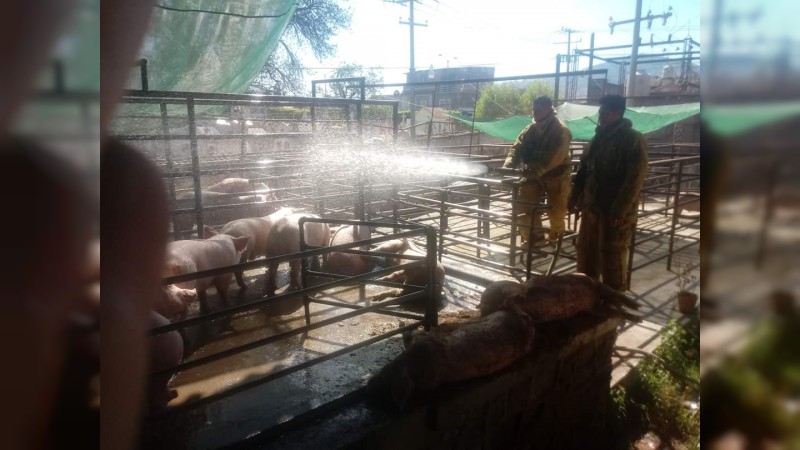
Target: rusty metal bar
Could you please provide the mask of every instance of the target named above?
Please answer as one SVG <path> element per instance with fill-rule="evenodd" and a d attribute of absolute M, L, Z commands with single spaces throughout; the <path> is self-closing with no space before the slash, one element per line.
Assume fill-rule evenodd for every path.
<path fill-rule="evenodd" d="M 203 239 L 203 217 L 202 190 L 200 178 L 200 166 L 196 128 L 195 117 L 194 99 L 190 96 L 186 101 L 190 142 L 190 146 L 192 165 L 192 173 L 194 185 L 196 221 L 198 238 Z"/>
<path fill-rule="evenodd" d="M 672 256 L 674 252 L 674 248 L 675 232 L 677 227 L 680 189 L 684 162 L 681 158 L 677 160 L 678 167 L 676 185 L 674 199 L 673 214 L 671 223 L 667 263 L 667 270 L 671 270 L 672 266 Z"/>
<path fill-rule="evenodd" d="M 165 135 L 169 135 L 169 128 L 167 110 L 167 105 L 164 103 L 160 103 L 160 108 L 162 131 Z M 171 145 L 169 140 L 167 140 L 164 147 L 166 164 L 167 166 L 167 172 L 172 172 L 173 168 L 173 164 L 171 150 Z M 170 204 L 176 204 L 175 185 L 174 178 L 170 177 L 167 182 L 169 195 Z M 180 239 L 180 230 L 173 227 L 174 239 L 176 240 Z"/>

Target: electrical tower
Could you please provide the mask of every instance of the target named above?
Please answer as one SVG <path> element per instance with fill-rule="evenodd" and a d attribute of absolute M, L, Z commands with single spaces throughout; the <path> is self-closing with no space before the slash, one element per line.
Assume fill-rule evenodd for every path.
<path fill-rule="evenodd" d="M 651 29 L 653 20 L 660 18 L 663 20 L 663 25 L 665 25 L 668 18 L 672 16 L 672 6 L 668 7 L 667 11 L 661 14 L 653 15 L 651 10 L 648 11 L 647 16 L 643 17 L 641 13 L 642 5 L 642 0 L 637 0 L 636 5 L 635 18 L 619 21 L 615 21 L 613 17 L 609 17 L 609 25 L 611 34 L 613 34 L 615 26 L 622 24 L 634 23 L 634 28 L 631 52 L 631 59 L 629 72 L 628 85 L 626 95 L 630 98 L 635 84 L 638 58 L 638 51 L 641 39 L 640 34 L 640 25 L 642 21 L 648 21 L 648 29 Z"/>

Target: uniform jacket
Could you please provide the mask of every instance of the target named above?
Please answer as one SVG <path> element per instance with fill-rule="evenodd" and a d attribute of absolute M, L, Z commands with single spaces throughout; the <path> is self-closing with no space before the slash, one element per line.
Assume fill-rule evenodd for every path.
<path fill-rule="evenodd" d="M 642 134 L 632 128 L 630 120 L 624 118 L 619 122 L 607 128 L 598 127 L 586 153 L 581 157 L 580 166 L 570 196 L 571 202 L 595 213 L 611 218 L 622 218 L 635 213 L 640 191 L 643 185 L 647 170 L 647 151 L 646 142 Z"/>
<path fill-rule="evenodd" d="M 504 163 L 503 168 L 514 168 L 522 161 L 528 171 L 528 178 L 538 178 L 557 177 L 569 172 L 571 158 L 569 147 L 572 137 L 571 133 L 565 124 L 553 114 L 540 122 L 531 123 L 519 134 Z"/>

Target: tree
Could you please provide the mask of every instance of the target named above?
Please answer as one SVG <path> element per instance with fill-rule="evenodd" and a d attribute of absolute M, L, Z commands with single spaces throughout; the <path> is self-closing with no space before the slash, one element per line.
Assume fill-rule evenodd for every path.
<path fill-rule="evenodd" d="M 515 115 L 531 115 L 532 100 L 541 95 L 553 96 L 553 89 L 546 83 L 539 81 L 534 81 L 526 86 L 524 91 L 513 83 L 505 83 L 489 85 L 482 89 L 476 108 L 476 118 L 483 120 L 488 120 Z"/>
<path fill-rule="evenodd" d="M 303 84 L 303 76 L 306 69 L 298 55 L 301 50 L 309 48 L 318 60 L 334 55 L 336 48 L 329 40 L 340 30 L 349 28 L 351 21 L 351 12 L 338 4 L 336 0 L 299 0 L 298 5 L 275 49 L 248 89 L 247 93 L 268 93 L 280 95 L 304 93 L 307 89 Z"/>
<path fill-rule="evenodd" d="M 548 84 L 542 81 L 536 80 L 527 85 L 525 90 L 520 99 L 520 109 L 526 114 L 531 114 L 532 110 L 532 103 L 534 99 L 540 96 L 545 95 L 549 96 L 552 100 L 554 93 L 554 89 Z"/>
<path fill-rule="evenodd" d="M 318 85 L 317 96 L 329 98 L 356 99 L 360 97 L 360 90 L 358 82 L 331 82 Z M 384 78 L 373 69 L 365 70 L 363 66 L 351 63 L 344 63 L 335 70 L 330 78 L 350 78 L 365 77 L 365 84 L 381 84 Z M 386 107 L 374 106 L 367 105 L 363 107 L 362 111 L 364 119 L 383 119 L 386 115 Z M 351 118 L 355 111 L 352 107 L 343 106 L 341 109 L 341 117 Z M 365 87 L 365 98 L 368 98 L 379 93 L 379 88 L 373 87 Z"/>
<path fill-rule="evenodd" d="M 348 78 L 365 77 L 365 84 L 379 84 L 383 83 L 383 77 L 373 69 L 365 70 L 363 66 L 351 63 L 344 63 L 333 72 L 331 78 Z M 322 86 L 323 92 L 321 96 L 327 97 L 353 99 L 358 98 L 360 94 L 359 89 L 359 84 L 356 82 L 332 82 Z M 366 99 L 379 93 L 379 89 L 374 87 L 366 87 L 365 92 Z"/>
<path fill-rule="evenodd" d="M 483 120 L 495 119 L 499 117 L 510 116 L 519 114 L 519 105 L 521 93 L 520 89 L 515 85 L 511 83 L 502 83 L 485 86 L 482 90 L 476 108 L 476 118 Z"/>

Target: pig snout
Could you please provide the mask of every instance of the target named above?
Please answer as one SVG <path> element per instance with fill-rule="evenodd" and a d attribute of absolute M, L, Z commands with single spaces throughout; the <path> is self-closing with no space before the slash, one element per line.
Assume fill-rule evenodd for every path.
<path fill-rule="evenodd" d="M 186 289 L 180 288 L 174 285 L 168 285 L 163 293 L 162 297 L 156 306 L 155 311 L 159 314 L 171 320 L 183 317 L 187 314 L 189 306 L 194 302 L 198 300 L 198 295 L 196 289 Z"/>

